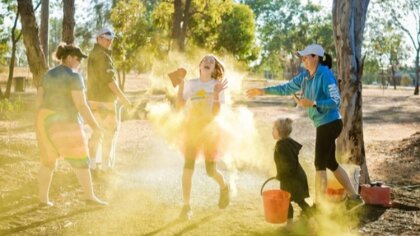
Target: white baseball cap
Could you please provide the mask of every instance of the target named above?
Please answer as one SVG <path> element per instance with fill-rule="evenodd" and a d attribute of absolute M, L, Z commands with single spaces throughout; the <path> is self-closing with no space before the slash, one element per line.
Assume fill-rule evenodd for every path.
<path fill-rule="evenodd" d="M 96 37 L 103 37 L 110 40 L 113 40 L 115 36 L 114 32 L 109 28 L 105 27 L 101 29 L 97 32 Z"/>
<path fill-rule="evenodd" d="M 304 50 L 296 52 L 300 56 L 305 56 L 313 54 L 316 55 L 323 57 L 324 55 L 324 50 L 320 45 L 316 44 L 310 44 L 312 45 L 308 45 Z"/>

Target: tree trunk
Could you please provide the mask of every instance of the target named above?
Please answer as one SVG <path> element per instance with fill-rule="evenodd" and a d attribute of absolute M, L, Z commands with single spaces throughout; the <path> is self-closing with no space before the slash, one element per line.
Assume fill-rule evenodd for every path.
<path fill-rule="evenodd" d="M 19 33 L 16 37 L 16 30 L 17 24 L 19 17 L 19 12 L 17 12 L 16 15 L 13 27 L 11 33 L 12 33 L 11 37 L 12 45 L 11 57 L 9 67 L 9 73 L 6 88 L 5 93 L 3 98 L 8 98 L 10 97 L 12 81 L 13 81 L 14 69 L 16 58 L 16 53 L 17 43 L 19 40 L 21 36 L 21 33 Z"/>
<path fill-rule="evenodd" d="M 419 47 L 418 46 L 416 54 L 416 58 L 415 62 L 416 60 L 415 72 L 416 76 L 415 81 L 415 86 L 414 95 L 419 95 L 419 83 L 420 71 L 419 60 L 420 54 L 419 56 L 420 52 L 420 44 Z"/>
<path fill-rule="evenodd" d="M 21 17 L 22 32 L 23 36 L 23 40 L 25 47 L 29 65 L 31 72 L 33 76 L 34 83 L 37 87 L 41 79 L 46 72 L 48 68 L 42 51 L 40 47 L 40 41 L 38 35 L 38 28 L 35 17 L 33 5 L 31 0 L 18 0 L 18 11 Z"/>
<path fill-rule="evenodd" d="M 362 106 L 362 85 L 363 61 L 361 53 L 366 16 L 369 0 L 333 0 L 333 20 L 334 34 L 338 65 L 337 72 L 342 101 L 340 111 L 343 116 L 343 130 L 337 141 L 337 149 L 338 157 L 341 162 L 347 162 L 360 165 L 362 170 L 360 181 L 361 184 L 370 182 L 366 164 L 365 151 L 363 133 Z"/>
<path fill-rule="evenodd" d="M 10 62 L 9 67 L 9 74 L 5 92 L 4 97 L 4 98 L 8 98 L 10 97 L 12 81 L 13 81 L 14 69 L 16 58 L 16 44 L 20 37 L 17 39 L 15 39 L 15 33 L 13 28 L 12 33 L 12 49 Z M 15 17 L 18 18 L 18 15 Z"/>
<path fill-rule="evenodd" d="M 121 90 L 124 91 L 125 91 L 125 87 L 126 77 L 126 72 L 127 71 L 123 70 L 122 80 L 121 85 Z"/>
<path fill-rule="evenodd" d="M 391 76 L 394 86 L 394 90 L 398 89 L 397 88 L 397 82 L 395 76 L 395 72 L 394 65 L 391 64 Z"/>
<path fill-rule="evenodd" d="M 74 0 L 63 0 L 64 5 L 63 8 L 63 18 L 62 37 L 62 41 L 67 43 L 68 44 L 73 44 L 74 42 L 74 33 L 75 21 L 74 17 L 75 13 L 75 7 Z"/>
<path fill-rule="evenodd" d="M 49 0 L 42 0 L 41 11 L 40 30 L 40 38 L 42 49 L 44 53 L 45 60 L 48 67 L 49 61 L 48 56 L 49 58 L 48 42 L 49 22 Z"/>
<path fill-rule="evenodd" d="M 179 46 L 180 44 L 181 33 L 181 29 L 182 13 L 183 15 L 182 8 L 182 0 L 174 0 L 174 12 L 172 30 L 172 37 L 173 41 L 172 46 L 176 46 L 175 47 L 176 50 L 180 50 Z"/>
<path fill-rule="evenodd" d="M 185 50 L 185 41 L 188 29 L 188 24 L 190 17 L 191 0 L 186 0 L 185 4 L 184 15 L 182 22 L 182 28 L 180 37 L 178 42 L 179 44 L 179 46 L 178 46 L 181 52 Z"/>

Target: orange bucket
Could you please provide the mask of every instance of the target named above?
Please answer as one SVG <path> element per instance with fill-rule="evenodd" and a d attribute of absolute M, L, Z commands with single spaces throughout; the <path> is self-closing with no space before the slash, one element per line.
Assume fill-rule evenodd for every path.
<path fill-rule="evenodd" d="M 338 181 L 334 176 L 329 176 L 328 179 L 327 186 L 325 192 L 325 198 L 331 202 L 340 202 L 345 199 L 346 195 L 346 192 L 344 188 Z"/>
<path fill-rule="evenodd" d="M 334 202 L 339 202 L 345 199 L 346 193 L 344 188 L 337 188 L 339 189 L 331 188 L 327 188 L 325 192 L 325 195 L 328 200 Z"/>
<path fill-rule="evenodd" d="M 288 214 L 288 210 L 291 196 L 289 192 L 281 190 L 269 190 L 263 191 L 265 185 L 270 181 L 276 179 L 275 177 L 270 177 L 272 178 L 267 179 L 262 186 L 260 194 L 262 195 L 263 201 L 265 221 L 270 223 L 277 224 L 286 222 Z"/>

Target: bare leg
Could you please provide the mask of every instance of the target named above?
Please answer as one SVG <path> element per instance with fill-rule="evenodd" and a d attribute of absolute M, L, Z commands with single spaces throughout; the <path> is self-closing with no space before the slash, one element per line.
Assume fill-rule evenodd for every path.
<path fill-rule="evenodd" d="M 353 197 L 357 194 L 353 187 L 347 174 L 345 170 L 340 166 L 338 166 L 338 168 L 332 173 L 334 174 L 336 178 L 345 189 L 349 195 Z"/>
<path fill-rule="evenodd" d="M 206 167 L 208 168 L 207 171 L 208 176 L 212 177 L 217 183 L 219 185 L 220 189 L 223 189 L 227 187 L 227 185 L 225 181 L 224 177 L 219 170 L 218 170 L 214 167 L 216 166 L 214 162 L 213 164 L 210 165 L 213 167 Z"/>
<path fill-rule="evenodd" d="M 110 166 L 110 158 L 112 150 L 113 141 L 115 133 L 114 131 L 106 130 L 103 138 L 102 145 L 102 168 L 103 170 L 107 170 Z"/>
<path fill-rule="evenodd" d="M 115 164 L 116 158 L 116 150 L 118 137 L 121 124 L 121 117 L 122 107 L 118 106 L 116 110 L 116 129 L 113 137 L 112 142 L 110 153 L 110 167 L 113 168 Z"/>
<path fill-rule="evenodd" d="M 212 177 L 219 185 L 220 191 L 219 201 L 218 205 L 220 209 L 224 209 L 225 208 L 229 205 L 230 199 L 229 187 L 224 178 L 222 174 L 216 168 L 216 163 L 214 162 L 210 162 L 206 161 L 206 169 L 208 176 Z"/>
<path fill-rule="evenodd" d="M 84 192 L 85 196 L 85 199 L 88 200 L 95 202 L 102 205 L 107 205 L 107 203 L 102 201 L 96 197 L 93 191 L 93 186 L 90 171 L 88 168 L 74 168 L 74 171 Z"/>
<path fill-rule="evenodd" d="M 90 138 L 88 143 L 89 149 L 89 153 L 90 165 L 91 169 L 96 169 L 97 156 L 99 144 L 100 146 L 101 144 L 98 136 L 94 136 Z"/>
<path fill-rule="evenodd" d="M 51 169 L 43 165 L 41 165 L 38 175 L 38 179 L 39 193 L 40 201 L 48 205 L 52 205 L 52 204 L 49 200 L 49 192 L 50 186 L 52 179 L 54 169 Z"/>
<path fill-rule="evenodd" d="M 326 189 L 327 185 L 327 178 L 326 171 L 324 170 L 322 171 L 316 171 L 315 182 L 315 200 L 316 204 L 320 204 L 323 199 L 324 193 Z"/>
<path fill-rule="evenodd" d="M 184 205 L 189 205 L 190 203 L 190 199 L 192 182 L 192 178 L 194 170 L 193 169 L 189 169 L 185 168 L 183 170 L 182 182 L 183 194 L 183 199 Z"/>

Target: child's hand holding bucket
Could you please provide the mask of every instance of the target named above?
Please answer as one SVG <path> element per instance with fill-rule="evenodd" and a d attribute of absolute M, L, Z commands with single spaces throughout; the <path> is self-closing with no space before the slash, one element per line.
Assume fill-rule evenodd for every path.
<path fill-rule="evenodd" d="M 178 69 L 169 73 L 168 74 L 169 77 L 172 83 L 173 87 L 175 87 L 179 85 L 183 80 L 185 77 L 187 73 L 187 71 L 183 68 L 178 68 Z"/>

